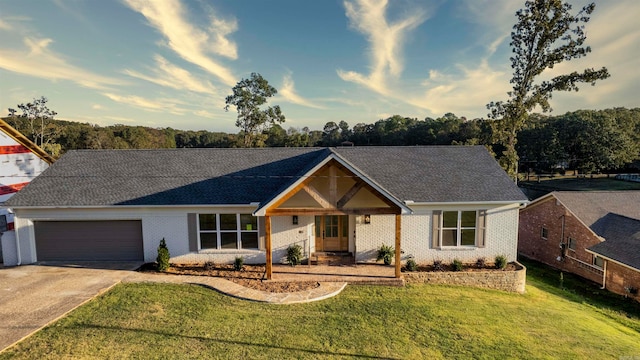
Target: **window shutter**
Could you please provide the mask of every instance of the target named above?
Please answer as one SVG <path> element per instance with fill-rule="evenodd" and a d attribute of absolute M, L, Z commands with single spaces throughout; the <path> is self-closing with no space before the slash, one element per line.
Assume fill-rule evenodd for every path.
<path fill-rule="evenodd" d="M 198 251 L 198 239 L 197 218 L 197 214 L 193 213 L 187 213 L 188 229 L 189 251 L 195 252 Z"/>
<path fill-rule="evenodd" d="M 432 248 L 436 249 L 440 248 L 440 232 L 441 216 L 442 212 L 440 211 L 433 211 L 432 216 Z"/>
<path fill-rule="evenodd" d="M 476 231 L 476 246 L 479 247 L 485 247 L 486 220 L 486 210 L 480 210 L 477 212 Z"/>

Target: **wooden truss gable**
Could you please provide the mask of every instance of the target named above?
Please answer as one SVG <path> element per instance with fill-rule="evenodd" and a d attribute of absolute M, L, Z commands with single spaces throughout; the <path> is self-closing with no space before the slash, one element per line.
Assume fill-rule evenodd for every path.
<path fill-rule="evenodd" d="M 333 158 L 287 193 L 281 195 L 279 199 L 266 209 L 266 215 L 278 216 L 285 215 L 320 214 L 356 215 L 367 214 L 399 214 L 403 211 L 398 205 L 382 193 L 334 159 Z"/>

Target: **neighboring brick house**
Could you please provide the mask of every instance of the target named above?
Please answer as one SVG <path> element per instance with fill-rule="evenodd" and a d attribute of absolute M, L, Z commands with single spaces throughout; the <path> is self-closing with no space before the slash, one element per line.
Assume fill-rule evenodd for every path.
<path fill-rule="evenodd" d="M 87 150 L 70 151 L 9 202 L 16 214 L 16 226 L 21 247 L 21 263 L 57 260 L 128 260 L 155 261 L 159 241 L 165 238 L 174 263 L 232 262 L 236 256 L 243 256 L 247 263 L 266 263 L 269 277 L 271 264 L 281 262 L 289 245 L 300 244 L 307 254 L 322 252 L 341 252 L 353 257 L 356 262 L 375 261 L 377 249 L 383 244 L 396 247 L 396 276 L 400 276 L 400 250 L 424 265 L 439 260 L 450 262 L 456 258 L 469 264 L 482 257 L 491 262 L 498 255 L 505 255 L 510 262 L 517 258 L 518 209 L 528 200 L 483 146 L 414 146 L 406 147 L 272 148 L 242 149 Z"/>
<path fill-rule="evenodd" d="M 535 200 L 520 212 L 518 253 L 565 271 L 571 272 L 598 283 L 609 290 L 618 294 L 638 296 L 629 292 L 640 288 L 640 191 L 618 191 L 564 192 L 560 191 L 550 193 Z"/>

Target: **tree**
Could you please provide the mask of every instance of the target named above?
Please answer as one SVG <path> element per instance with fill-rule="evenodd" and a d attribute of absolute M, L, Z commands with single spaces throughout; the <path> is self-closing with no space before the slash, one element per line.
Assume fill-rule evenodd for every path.
<path fill-rule="evenodd" d="M 243 133 L 244 139 L 244 147 L 252 147 L 258 135 L 260 135 L 272 125 L 276 123 L 284 123 L 285 117 L 278 105 L 261 110 L 260 107 L 266 103 L 268 98 L 273 96 L 278 92 L 275 88 L 269 85 L 267 80 L 263 78 L 260 74 L 252 73 L 250 79 L 242 79 L 237 85 L 232 88 L 233 94 L 226 97 L 226 104 L 225 109 L 227 112 L 230 106 L 235 106 L 237 110 L 238 114 L 235 125 L 240 128 Z"/>
<path fill-rule="evenodd" d="M 17 111 L 12 108 L 8 108 L 9 116 L 13 118 L 17 116 L 28 119 L 30 124 L 30 137 L 36 144 L 42 147 L 44 144 L 45 120 L 53 119 L 58 113 L 48 108 L 46 104 L 48 101 L 47 97 L 42 96 L 38 99 L 33 98 L 33 101 L 26 104 L 22 103 L 16 106 L 22 111 L 22 115 L 16 115 Z M 34 120 L 40 120 L 41 124 L 40 134 L 34 129 Z M 38 144 L 38 138 L 40 139 Z"/>
<path fill-rule="evenodd" d="M 610 77 L 607 69 L 603 66 L 599 71 L 589 67 L 580 73 L 576 71 L 536 83 L 536 79 L 545 71 L 564 61 L 568 61 L 586 56 L 591 50 L 589 46 L 583 46 L 586 39 L 584 27 L 595 8 L 595 3 L 587 4 L 575 16 L 570 13 L 571 5 L 560 0 L 530 0 L 525 2 L 525 8 L 516 12 L 517 22 L 512 29 L 510 45 L 512 49 L 511 66 L 514 72 L 510 82 L 514 89 L 508 93 L 509 99 L 505 101 L 491 102 L 486 106 L 490 111 L 489 117 L 493 119 L 495 140 L 504 146 L 503 157 L 499 160 L 507 172 L 515 178 L 517 171 L 518 156 L 516 150 L 517 134 L 526 125 L 529 112 L 539 105 L 544 113 L 551 110 L 549 102 L 554 91 L 578 91 L 578 83 L 589 83 L 593 86 L 596 81 Z"/>

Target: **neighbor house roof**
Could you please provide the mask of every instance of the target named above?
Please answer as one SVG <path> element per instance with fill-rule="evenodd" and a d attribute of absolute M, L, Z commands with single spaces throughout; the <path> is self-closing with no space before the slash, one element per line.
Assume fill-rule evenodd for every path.
<path fill-rule="evenodd" d="M 338 157 L 397 199 L 419 203 L 440 202 L 526 202 L 527 199 L 482 146 L 437 146 L 433 147 L 382 147 L 225 149 L 217 148 L 194 149 L 118 150 L 82 150 L 70 151 L 9 201 L 8 207 L 56 207 L 144 205 L 207 205 L 260 204 L 271 199 L 302 177 L 307 176 L 310 170 L 330 156 Z"/>
<path fill-rule="evenodd" d="M 536 203 L 552 196 L 560 202 L 597 235 L 606 240 L 591 247 L 588 250 L 613 260 L 640 270 L 640 191 L 556 191 L 537 200 L 531 204 Z"/>
<path fill-rule="evenodd" d="M 4 121 L 5 120 L 0 119 L 0 130 L 7 134 L 11 138 L 30 151 L 35 154 L 47 163 L 52 164 L 55 160 L 51 156 L 29 139 L 17 130 Z"/>

